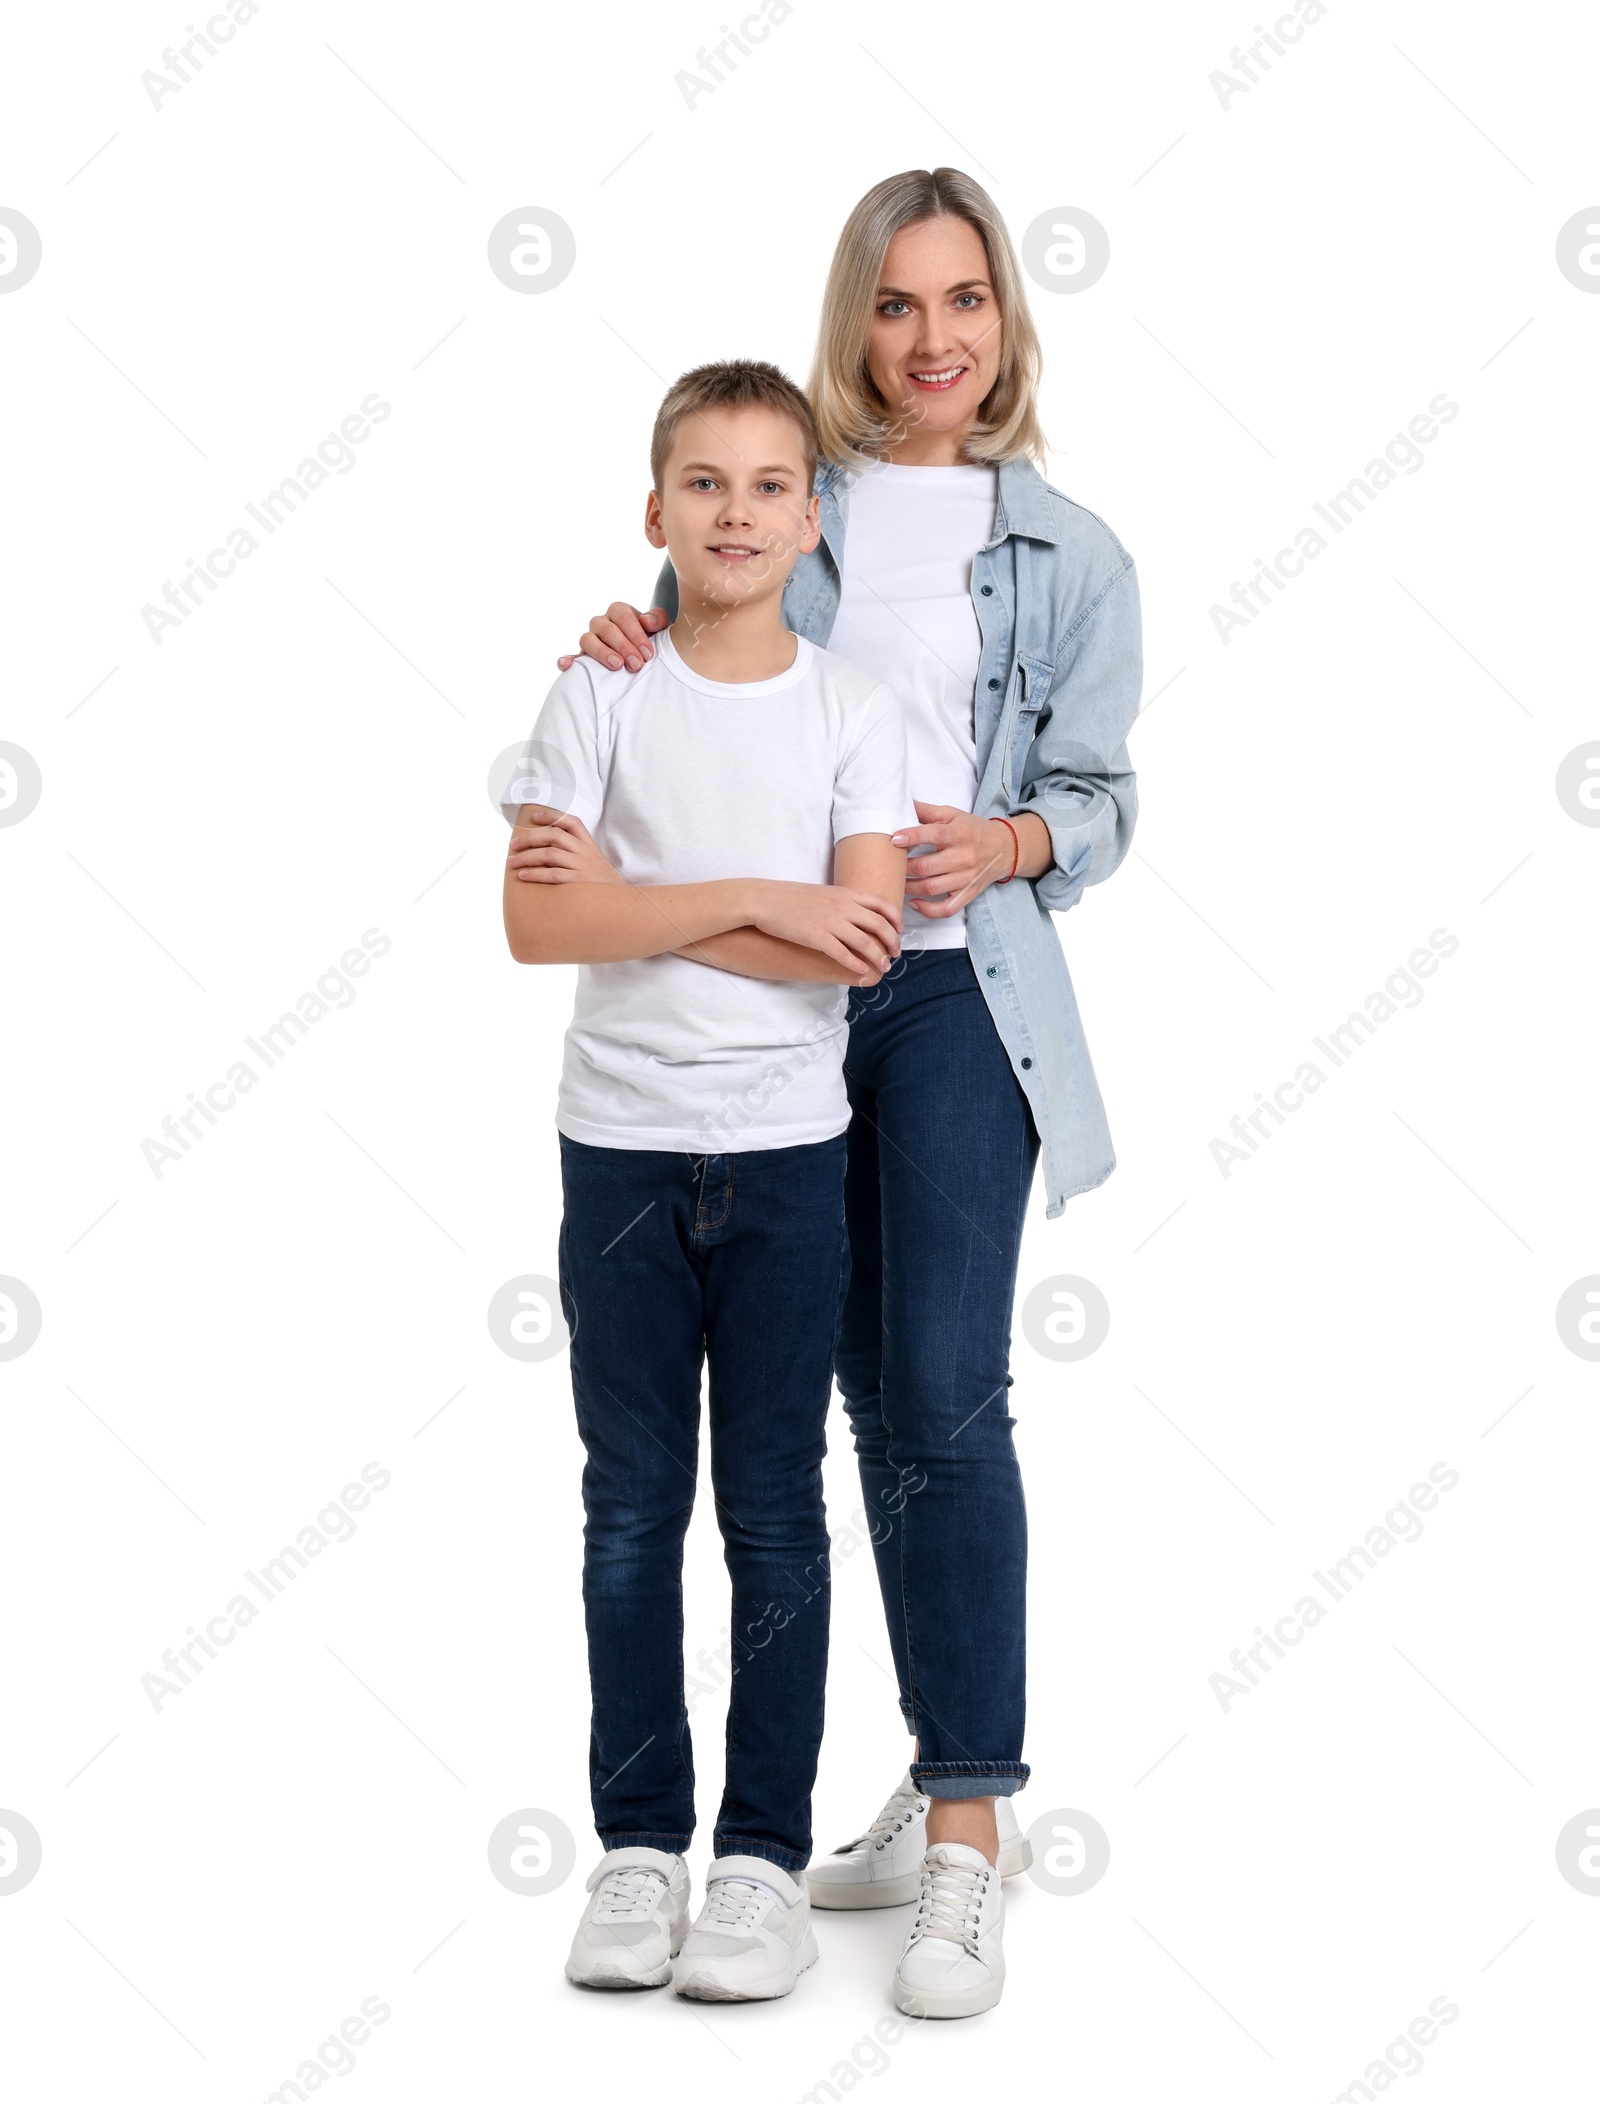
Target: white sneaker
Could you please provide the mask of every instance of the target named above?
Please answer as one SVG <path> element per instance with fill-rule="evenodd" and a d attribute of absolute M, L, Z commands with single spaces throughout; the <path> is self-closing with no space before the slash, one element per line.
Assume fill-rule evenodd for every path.
<path fill-rule="evenodd" d="M 871 1908 L 905 1904 L 920 1897 L 922 1861 L 927 1847 L 925 1828 L 929 1799 L 919 1792 L 908 1771 L 868 1831 L 811 1866 L 806 1874 L 812 1906 L 826 1909 Z M 996 1797 L 995 1810 L 999 1840 L 998 1871 L 1001 1878 L 1016 1876 L 1032 1862 L 1032 1845 L 1020 1831 L 1010 1797 Z"/>
<path fill-rule="evenodd" d="M 648 1847 L 629 1847 L 608 1852 L 586 1882 L 590 1897 L 575 1935 L 565 1967 L 565 1977 L 578 1984 L 607 1988 L 645 1988 L 667 1985 L 673 1960 L 687 1933 L 690 1884 L 685 1858 Z"/>
<path fill-rule="evenodd" d="M 735 1856 L 716 1859 L 709 1870 L 705 1901 L 671 1969 L 674 1991 L 689 1998 L 717 2001 L 772 1999 L 790 1994 L 801 1972 L 816 1962 L 818 1956 L 805 1885 L 765 1859 Z"/>
<path fill-rule="evenodd" d="M 928 1850 L 924 1861 L 919 1910 L 904 1947 L 893 1985 L 894 2001 L 901 2012 L 921 2018 L 952 2018 L 973 2015 L 993 2007 L 1001 1998 L 1005 1974 L 1002 1942 L 1004 1906 L 1000 1875 L 979 1851 L 963 1844 L 941 1843 Z"/>

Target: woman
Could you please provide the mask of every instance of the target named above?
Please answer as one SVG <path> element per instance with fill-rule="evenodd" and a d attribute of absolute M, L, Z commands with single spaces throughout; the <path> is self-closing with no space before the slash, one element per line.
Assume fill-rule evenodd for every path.
<path fill-rule="evenodd" d="M 841 1908 L 921 1900 L 894 1982 L 899 2006 L 924 2015 L 970 2015 L 999 2001 L 1003 1983 L 1001 1879 L 1029 1860 L 1008 1800 L 1023 1785 L 1025 1510 L 1006 1397 L 1011 1313 L 1027 1194 L 1042 1151 L 1048 1217 L 1110 1174 L 1115 1159 L 1066 967 L 1050 918 L 1114 871 L 1127 849 L 1137 807 L 1124 738 L 1136 713 L 1142 672 L 1134 565 L 1106 525 L 1044 483 L 1036 399 L 1040 353 L 1012 244 L 992 200 L 964 173 L 944 168 L 896 175 L 871 189 L 848 218 L 830 270 L 810 391 L 827 460 L 819 475 L 823 544 L 796 563 L 783 604 L 789 628 L 879 674 L 904 700 L 918 826 L 894 838 L 911 849 L 902 958 L 872 992 L 854 996 L 846 1073 L 852 1110 L 847 1195 L 852 1274 L 836 1357 L 867 1501 L 902 1710 L 918 1744 L 910 1770 L 866 1833 L 809 1871 L 813 1903 Z M 648 613 L 618 602 L 583 635 L 581 649 L 611 667 L 637 668 L 677 608 L 670 566 Z"/>

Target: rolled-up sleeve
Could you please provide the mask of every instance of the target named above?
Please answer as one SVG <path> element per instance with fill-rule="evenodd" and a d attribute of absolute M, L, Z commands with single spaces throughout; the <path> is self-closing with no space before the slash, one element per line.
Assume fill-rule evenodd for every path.
<path fill-rule="evenodd" d="M 1134 564 L 1119 547 L 1120 564 L 1086 615 L 1076 624 L 1056 659 L 1038 730 L 1029 749 L 1013 814 L 1032 813 L 1047 823 L 1052 842 L 1053 866 L 1033 882 L 1037 898 L 1053 912 L 1075 905 L 1086 886 L 1109 878 L 1128 851 L 1137 814 L 1136 782 L 1125 742 L 1138 711 L 1142 680 L 1140 605 Z"/>

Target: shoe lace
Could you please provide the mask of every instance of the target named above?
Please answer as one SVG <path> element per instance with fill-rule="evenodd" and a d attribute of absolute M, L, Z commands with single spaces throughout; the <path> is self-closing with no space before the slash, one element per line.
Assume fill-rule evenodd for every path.
<path fill-rule="evenodd" d="M 924 1882 L 913 1936 L 949 1940 L 974 1950 L 977 1941 L 983 1896 L 991 1872 L 941 1860 L 929 1860 L 924 1863 Z"/>
<path fill-rule="evenodd" d="M 599 1887 L 596 1920 L 641 1919 L 649 1915 L 660 1893 L 666 1889 L 667 1880 L 660 1872 L 647 1866 L 630 1866 L 610 1872 Z"/>
<path fill-rule="evenodd" d="M 842 1852 L 847 1853 L 868 1848 L 881 1849 L 904 1827 L 927 1810 L 927 1800 L 913 1789 L 900 1788 L 893 1793 L 869 1828 Z"/>
<path fill-rule="evenodd" d="M 698 1927 L 746 1928 L 753 1927 L 763 1901 L 770 1896 L 766 1888 L 755 1882 L 737 1878 L 716 1879 L 709 1887 Z"/>

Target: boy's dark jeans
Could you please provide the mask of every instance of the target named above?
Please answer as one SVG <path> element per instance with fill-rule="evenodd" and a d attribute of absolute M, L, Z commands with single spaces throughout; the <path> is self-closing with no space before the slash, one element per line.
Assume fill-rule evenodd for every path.
<path fill-rule="evenodd" d="M 828 1547 L 821 1482 L 833 1348 L 847 1267 L 843 1204 L 845 1137 L 813 1145 L 711 1156 L 600 1148 L 561 1138 L 564 1203 L 559 1265 L 578 1424 L 586 1450 L 584 1589 L 592 1697 L 591 1787 L 595 1824 L 603 1846 L 686 1850 L 695 1826 L 694 1777 L 683 1675 L 682 1549 L 696 1490 L 702 1360 L 708 1364 L 712 1486 L 733 1594 L 725 1791 L 714 1833 L 714 1853 L 762 1856 L 797 1874 L 811 1855 L 810 1802 L 822 1733 L 829 1608 Z"/>

